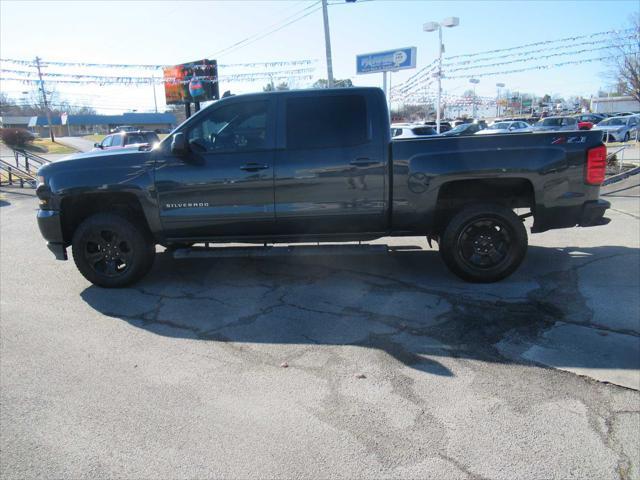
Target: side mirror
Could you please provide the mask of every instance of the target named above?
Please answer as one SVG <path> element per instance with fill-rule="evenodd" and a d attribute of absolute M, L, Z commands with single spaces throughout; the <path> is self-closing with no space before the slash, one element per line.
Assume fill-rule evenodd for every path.
<path fill-rule="evenodd" d="M 177 155 L 184 155 L 187 151 L 187 147 L 185 138 L 184 133 L 179 132 L 179 133 L 174 134 L 171 143 L 171 153 Z"/>
<path fill-rule="evenodd" d="M 94 147 L 97 148 L 102 148 L 102 145 L 101 144 L 96 142 L 95 144 L 94 142 Z"/>

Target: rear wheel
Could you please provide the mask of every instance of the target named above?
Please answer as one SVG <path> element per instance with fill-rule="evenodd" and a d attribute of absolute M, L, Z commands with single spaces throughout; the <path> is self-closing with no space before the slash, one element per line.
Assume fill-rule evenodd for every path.
<path fill-rule="evenodd" d="M 624 142 L 628 142 L 630 139 L 630 134 L 631 133 L 627 132 L 624 137 Z"/>
<path fill-rule="evenodd" d="M 74 261 L 78 269 L 86 279 L 98 286 L 109 288 L 123 287 L 132 284 L 144 276 L 152 266 L 155 254 L 155 245 L 146 233 L 126 218 L 116 214 L 100 213 L 91 216 L 82 222 L 73 235 L 72 248 Z"/>
<path fill-rule="evenodd" d="M 526 253 L 528 242 L 526 230 L 521 219 L 510 209 L 496 204 L 482 204 L 465 208 L 454 216 L 446 227 L 440 243 L 440 249 L 443 260 L 450 270 L 462 279 L 473 282 L 489 283 L 503 279 L 515 271 L 522 261 Z"/>

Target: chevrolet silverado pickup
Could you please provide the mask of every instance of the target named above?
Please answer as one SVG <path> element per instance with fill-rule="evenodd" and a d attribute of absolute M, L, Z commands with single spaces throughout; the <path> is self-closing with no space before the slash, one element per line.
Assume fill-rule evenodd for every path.
<path fill-rule="evenodd" d="M 532 233 L 559 228 L 602 225 L 609 221 L 603 215 L 609 204 L 599 198 L 599 189 L 605 174 L 606 152 L 600 131 L 574 131 L 457 137 L 432 137 L 391 140 L 388 108 L 383 92 L 375 87 L 253 93 L 223 98 L 186 120 L 157 146 L 78 154 L 40 168 L 36 193 L 40 203 L 37 218 L 40 230 L 57 259 L 66 260 L 69 245 L 77 268 L 90 282 L 103 287 L 123 287 L 140 279 L 150 270 L 158 244 L 172 251 L 203 248 L 200 244 L 237 242 L 263 245 L 283 243 L 368 241 L 387 236 L 424 236 L 438 243 L 442 259 L 451 271 L 467 281 L 492 282 L 508 277 L 524 259 L 528 242 L 523 218 L 533 216 Z"/>

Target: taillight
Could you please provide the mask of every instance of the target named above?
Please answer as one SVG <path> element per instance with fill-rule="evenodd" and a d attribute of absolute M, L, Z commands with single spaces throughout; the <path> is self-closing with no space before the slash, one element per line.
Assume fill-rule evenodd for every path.
<path fill-rule="evenodd" d="M 592 148 L 587 151 L 586 182 L 587 183 L 593 185 L 600 185 L 604 181 L 607 161 L 607 151 L 606 146 L 600 144 L 600 146 Z"/>

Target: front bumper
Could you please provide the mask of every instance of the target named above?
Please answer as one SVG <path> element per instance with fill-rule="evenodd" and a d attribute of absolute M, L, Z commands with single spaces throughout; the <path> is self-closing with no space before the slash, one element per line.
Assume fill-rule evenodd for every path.
<path fill-rule="evenodd" d="M 47 246 L 54 254 L 57 260 L 67 260 L 66 247 L 64 243 L 60 213 L 54 210 L 38 210 L 37 217 L 38 226 L 42 235 L 47 242 Z"/>

